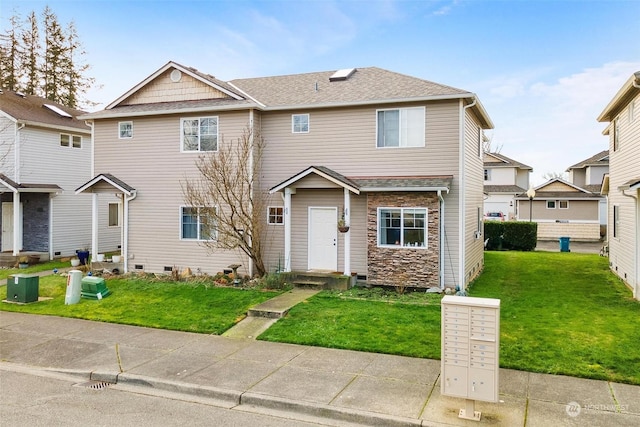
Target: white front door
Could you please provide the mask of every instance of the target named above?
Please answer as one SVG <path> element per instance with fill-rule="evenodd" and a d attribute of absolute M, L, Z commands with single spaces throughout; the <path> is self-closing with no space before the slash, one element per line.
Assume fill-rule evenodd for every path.
<path fill-rule="evenodd" d="M 13 217 L 14 219 L 13 210 L 13 203 L 9 202 L 2 202 L 2 251 L 13 251 Z"/>
<path fill-rule="evenodd" d="M 337 266 L 338 255 L 337 248 L 337 207 L 309 207 L 308 254 L 308 268 L 311 270 L 324 270 L 337 271 Z"/>

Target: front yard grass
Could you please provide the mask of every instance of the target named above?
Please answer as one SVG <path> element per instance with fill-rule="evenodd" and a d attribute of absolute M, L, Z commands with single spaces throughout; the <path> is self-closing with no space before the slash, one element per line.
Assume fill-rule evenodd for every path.
<path fill-rule="evenodd" d="M 608 270 L 608 259 L 589 254 L 538 252 L 485 252 L 485 271 L 470 287 L 470 296 L 501 299 L 501 367 L 544 373 L 558 374 L 636 384 L 640 384 L 640 302 L 633 300 L 630 291 Z M 323 292 L 295 308 L 258 338 L 266 340 L 440 359 L 440 296 L 423 294 L 422 306 L 416 300 L 402 301 L 403 297 L 363 301 L 364 296 L 351 293 Z"/>
<path fill-rule="evenodd" d="M 39 278 L 39 296 L 53 299 L 25 305 L 4 303 L 0 303 L 0 310 L 67 317 L 165 329 L 213 334 L 220 334 L 231 327 L 245 316 L 249 308 L 275 296 L 281 292 L 268 292 L 257 290 L 216 287 L 199 283 L 176 282 L 139 279 L 110 278 L 105 282 L 112 294 L 100 301 L 81 298 L 79 304 L 65 305 L 66 278 L 58 275 L 52 275 Z M 1 286 L 0 293 L 3 300 L 6 296 L 6 286 Z"/>

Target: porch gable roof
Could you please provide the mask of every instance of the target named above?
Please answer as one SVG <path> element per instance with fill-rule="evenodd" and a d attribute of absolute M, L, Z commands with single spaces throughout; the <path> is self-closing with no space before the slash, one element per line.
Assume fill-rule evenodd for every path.
<path fill-rule="evenodd" d="M 49 184 L 29 183 L 19 184 L 5 176 L 4 174 L 0 174 L 0 185 L 4 186 L 10 191 L 14 193 L 24 193 L 28 192 L 35 193 L 56 193 L 62 191 L 62 188 L 55 184 Z"/>
<path fill-rule="evenodd" d="M 287 179 L 269 190 L 270 194 L 280 191 L 312 173 L 314 173 L 356 194 L 363 192 L 416 191 L 444 191 L 449 192 L 454 177 L 450 175 L 434 176 L 394 176 L 366 177 L 362 176 L 356 177 L 347 177 L 324 166 L 310 166 L 310 167 Z"/>
<path fill-rule="evenodd" d="M 102 182 L 106 183 L 114 187 L 114 188 L 128 196 L 130 196 L 136 192 L 134 188 L 127 184 L 123 181 L 108 173 L 103 173 L 105 174 L 100 174 L 95 177 L 75 190 L 75 194 L 79 194 L 90 189 L 94 186 Z"/>

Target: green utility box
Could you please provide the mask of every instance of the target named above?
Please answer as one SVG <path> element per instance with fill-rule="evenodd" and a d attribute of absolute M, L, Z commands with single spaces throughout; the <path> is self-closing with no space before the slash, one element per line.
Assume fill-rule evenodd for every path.
<path fill-rule="evenodd" d="M 105 279 L 97 277 L 91 277 L 87 276 L 87 277 L 82 278 L 81 285 L 81 297 L 88 299 L 100 299 L 104 298 L 110 294 L 110 290 L 106 286 Z"/>
<path fill-rule="evenodd" d="M 7 282 L 7 301 L 25 303 L 34 302 L 38 301 L 39 287 L 39 277 L 36 275 L 16 274 L 8 277 Z"/>

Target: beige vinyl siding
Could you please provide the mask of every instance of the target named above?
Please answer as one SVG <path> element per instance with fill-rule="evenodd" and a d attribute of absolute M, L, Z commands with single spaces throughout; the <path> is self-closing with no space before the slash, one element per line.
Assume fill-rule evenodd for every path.
<path fill-rule="evenodd" d="M 90 195 L 75 195 L 75 189 L 90 179 L 91 157 L 91 135 L 78 132 L 59 131 L 41 128 L 25 127 L 20 132 L 20 183 L 55 184 L 62 188 L 62 192 L 54 197 L 51 202 L 53 223 L 51 233 L 52 237 L 51 254 L 60 253 L 60 256 L 69 256 L 75 254 L 75 250 L 91 243 L 91 220 L 92 216 Z M 60 147 L 60 133 L 82 135 L 82 148 Z"/>
<path fill-rule="evenodd" d="M 308 224 L 309 207 L 336 207 L 338 216 L 344 204 L 344 194 L 342 189 L 338 190 L 305 189 L 297 192 L 292 198 L 292 260 L 291 264 L 292 270 L 308 270 Z M 360 275 L 366 274 L 367 257 L 366 242 L 366 196 L 351 195 L 351 271 Z M 344 233 L 338 233 L 338 271 L 343 271 L 344 265 Z"/>
<path fill-rule="evenodd" d="M 637 237 L 638 217 L 639 208 L 637 199 L 625 196 L 618 188 L 631 179 L 640 177 L 640 95 L 636 95 L 634 99 L 635 105 L 635 118 L 633 122 L 629 122 L 628 106 L 620 112 L 617 118 L 619 129 L 619 150 L 613 151 L 613 131 L 609 134 L 610 176 L 608 202 L 608 236 L 611 270 L 632 287 L 637 286 L 638 272 L 634 270 L 640 263 Z M 619 206 L 620 219 L 617 237 L 613 237 L 613 205 Z M 627 194 L 633 193 L 627 189 Z M 638 191 L 634 196 L 639 197 Z M 640 298 L 637 293 L 635 298 Z"/>
<path fill-rule="evenodd" d="M 458 213 L 459 109 L 459 101 L 442 101 L 418 105 L 426 105 L 425 147 L 413 148 L 387 148 L 381 149 L 376 147 L 376 108 L 368 106 L 359 108 L 273 112 L 262 113 L 262 132 L 267 144 L 264 159 L 264 188 L 270 188 L 310 166 L 325 166 L 347 177 L 441 175 L 454 175 L 451 193 L 444 194 L 446 218 L 445 223 L 446 236 L 445 283 L 451 285 L 458 282 Z M 306 134 L 291 134 L 291 114 L 310 113 L 310 132 Z M 306 261 L 306 253 L 293 255 Z M 352 270 L 360 272 L 360 268 L 353 265 Z M 386 110 L 394 105 L 383 105 Z M 335 206 L 342 206 L 340 200 Z"/>
<path fill-rule="evenodd" d="M 483 214 L 483 187 L 484 183 L 483 164 L 483 157 L 478 155 L 478 124 L 468 108 L 465 115 L 464 156 L 464 172 L 465 176 L 464 191 L 465 204 L 464 223 L 465 265 L 464 264 L 465 286 L 482 270 L 484 262 L 484 239 L 482 234 L 477 237 L 476 232 L 482 232 L 482 222 L 478 220 L 478 216 Z"/>
<path fill-rule="evenodd" d="M 173 82 L 170 77 L 171 72 L 175 69 L 171 68 L 149 83 L 143 88 L 121 103 L 121 105 L 128 105 L 152 103 L 180 101 L 186 101 L 217 98 L 228 98 L 228 95 L 184 73 L 183 72 L 180 82 Z"/>
<path fill-rule="evenodd" d="M 118 120 L 98 121 L 95 126 L 96 140 L 101 142 L 95 147 L 96 165 L 95 175 L 109 172 L 137 190 L 137 197 L 130 202 L 129 252 L 130 258 L 129 269 L 141 264 L 148 271 L 161 272 L 166 267 L 191 268 L 194 272 L 198 269 L 206 273 L 215 274 L 233 263 L 243 264 L 239 272 L 247 275 L 249 264 L 246 257 L 235 251 L 219 250 L 212 254 L 197 241 L 181 240 L 180 235 L 181 228 L 180 207 L 184 205 L 181 183 L 187 178 L 194 179 L 199 176 L 195 163 L 201 153 L 180 152 L 180 115 L 133 119 L 134 133 L 133 139 L 121 140 L 117 138 Z M 249 112 L 215 113 L 219 118 L 219 145 L 230 143 L 241 135 L 242 130 L 249 124 Z M 198 118 L 215 114 L 200 113 Z"/>
<path fill-rule="evenodd" d="M 568 198 L 563 199 L 561 197 L 555 200 L 556 207 L 553 209 L 547 209 L 547 200 L 536 201 L 534 198 L 533 205 L 533 218 L 537 221 L 554 221 L 559 220 L 563 221 L 592 222 L 599 223 L 599 199 L 587 200 L 572 200 Z M 528 220 L 529 210 L 529 200 L 521 202 L 522 210 L 519 216 Z M 559 209 L 559 201 L 568 201 L 568 209 Z"/>
<path fill-rule="evenodd" d="M 0 115 L 0 173 L 4 174 L 9 178 L 13 180 L 15 179 L 14 173 L 15 153 L 15 138 L 16 126 L 14 122 Z"/>

